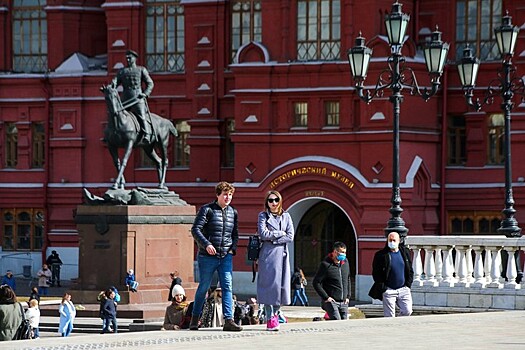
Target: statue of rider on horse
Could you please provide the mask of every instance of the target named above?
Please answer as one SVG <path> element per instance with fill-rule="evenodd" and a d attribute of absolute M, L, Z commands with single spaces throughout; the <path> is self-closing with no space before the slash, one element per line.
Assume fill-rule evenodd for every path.
<path fill-rule="evenodd" d="M 147 100 L 153 89 L 154 84 L 146 68 L 136 64 L 138 55 L 135 51 L 129 50 L 125 54 L 128 66 L 121 69 L 109 85 L 102 86 L 100 90 L 104 93 L 107 106 L 108 118 L 108 123 L 104 133 L 104 140 L 108 143 L 108 147 L 118 174 L 111 189 L 124 189 L 125 182 L 124 175 L 125 168 L 134 147 L 141 147 L 146 155 L 156 164 L 160 189 L 166 189 L 165 180 L 168 163 L 167 149 L 169 142 L 170 134 L 177 136 L 177 131 L 172 122 L 149 111 Z M 125 148 L 124 156 L 120 159 L 117 148 Z M 123 88 L 122 96 L 123 102 L 116 89 L 120 84 Z M 160 150 L 160 157 L 156 153 L 155 149 Z"/>
<path fill-rule="evenodd" d="M 136 65 L 138 54 L 132 50 L 126 51 L 126 59 L 128 67 L 121 68 L 111 83 L 114 88 L 118 88 L 119 85 L 122 85 L 123 89 L 121 98 L 124 99 L 122 103 L 124 108 L 135 115 L 141 125 L 142 133 L 141 138 L 144 143 L 150 142 L 155 131 L 152 126 L 151 117 L 147 102 L 147 98 L 151 95 L 154 85 L 153 81 L 150 76 L 148 71 L 145 67 Z M 146 84 L 144 90 L 142 90 L 142 83 Z"/>

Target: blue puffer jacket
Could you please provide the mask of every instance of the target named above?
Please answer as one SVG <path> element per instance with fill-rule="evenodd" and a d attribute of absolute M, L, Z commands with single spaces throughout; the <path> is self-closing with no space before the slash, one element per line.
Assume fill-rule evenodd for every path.
<path fill-rule="evenodd" d="M 235 256 L 238 240 L 238 234 L 237 211 L 231 206 L 227 206 L 223 211 L 216 201 L 208 204 L 201 207 L 196 217 L 191 231 L 193 236 L 199 247 L 199 253 L 207 255 L 206 247 L 211 244 L 214 246 L 217 252 L 216 256 L 223 258 L 231 251 Z"/>

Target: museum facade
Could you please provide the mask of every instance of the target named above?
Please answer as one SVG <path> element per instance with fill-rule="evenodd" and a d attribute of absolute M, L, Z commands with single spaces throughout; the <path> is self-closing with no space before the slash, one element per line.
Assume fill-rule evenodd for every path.
<path fill-rule="evenodd" d="M 239 213 L 240 248 L 234 261 L 237 292 L 251 291 L 251 265 L 244 255 L 248 236 L 255 232 L 258 212 L 262 210 L 265 193 L 272 188 L 281 192 L 295 225 L 296 235 L 290 250 L 292 263 L 311 277 L 335 240 L 347 243 L 357 299 L 367 297 L 360 284 L 371 279 L 371 260 L 375 251 L 383 246 L 392 193 L 393 169 L 393 110 L 388 91 L 367 105 L 356 94 L 346 54 L 361 32 L 373 53 L 365 88 L 374 88 L 391 52 L 382 18 L 392 9 L 392 0 L 359 1 L 349 0 L 146 0 L 142 1 L 0 0 L 0 103 L 0 269 L 12 269 L 17 274 L 34 274 L 51 250 L 57 250 L 62 257 L 64 278 L 78 277 L 78 234 L 74 219 L 76 208 L 83 203 L 83 187 L 100 196 L 109 188 L 117 175 L 102 134 L 109 121 L 101 89 L 126 64 L 125 53 L 130 48 L 139 54 L 138 63 L 146 67 L 155 85 L 148 102 L 151 111 L 173 121 L 180 135 L 171 140 L 166 184 L 189 204 L 198 207 L 214 199 L 214 187 L 218 181 L 230 181 L 236 188 L 233 203 Z M 482 61 L 475 93 L 480 98 L 501 67 L 493 29 L 499 26 L 507 10 L 516 26 L 525 26 L 525 9 L 516 2 L 500 0 L 406 1 L 401 10 L 411 15 L 402 52 L 423 88 L 431 85 L 421 50 L 437 26 L 451 47 L 438 94 L 426 102 L 404 89 L 399 121 L 399 168 L 403 218 L 410 235 L 480 235 L 497 234 L 505 197 L 504 116 L 498 98 L 478 112 L 468 108 L 456 69 L 467 44 Z M 512 113 L 512 178 L 517 222 L 525 222 L 525 165 L 520 156 L 525 147 L 525 106 L 517 97 Z M 128 188 L 157 186 L 157 171 L 139 148 L 133 152 L 125 174 Z M 519 33 L 513 60 L 518 76 L 525 74 L 525 30 Z"/>

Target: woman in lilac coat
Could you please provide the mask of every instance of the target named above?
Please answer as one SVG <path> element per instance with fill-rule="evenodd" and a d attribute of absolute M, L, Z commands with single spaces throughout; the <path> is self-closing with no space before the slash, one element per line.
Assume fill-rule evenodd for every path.
<path fill-rule="evenodd" d="M 258 233 L 261 239 L 262 243 L 258 262 L 259 270 L 257 282 L 257 299 L 259 303 L 264 304 L 264 308 L 267 321 L 267 330 L 278 330 L 279 326 L 278 313 L 281 305 L 288 305 L 291 301 L 290 281 L 291 275 L 287 243 L 293 242 L 294 236 L 294 229 L 292 220 L 290 214 L 282 209 L 282 195 L 278 192 L 273 190 L 268 192 L 265 198 L 265 211 L 258 214 Z"/>

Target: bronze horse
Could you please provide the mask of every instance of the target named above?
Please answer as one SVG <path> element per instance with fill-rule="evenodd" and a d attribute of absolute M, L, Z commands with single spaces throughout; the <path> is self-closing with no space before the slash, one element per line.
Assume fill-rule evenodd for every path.
<path fill-rule="evenodd" d="M 111 189 L 124 189 L 125 181 L 124 172 L 133 148 L 138 147 L 142 147 L 146 155 L 155 163 L 158 175 L 159 184 L 157 188 L 166 189 L 165 182 L 166 173 L 168 165 L 167 152 L 170 134 L 173 134 L 176 138 L 178 134 L 172 122 L 155 114 L 150 113 L 152 128 L 154 132 L 151 142 L 142 142 L 141 128 L 136 117 L 131 113 L 125 110 L 120 99 L 117 89 L 109 85 L 105 85 L 100 88 L 104 95 L 107 106 L 108 118 L 108 123 L 104 133 L 104 139 L 107 143 L 111 155 L 118 174 Z M 125 149 L 124 156 L 120 160 L 118 152 L 119 147 Z M 155 147 L 159 149 L 161 157 L 159 157 L 155 151 Z"/>

